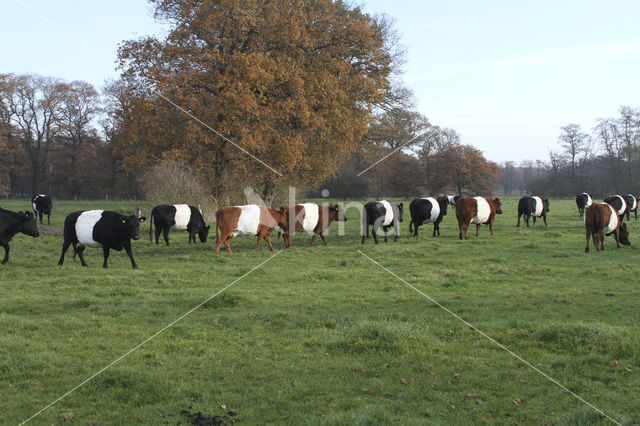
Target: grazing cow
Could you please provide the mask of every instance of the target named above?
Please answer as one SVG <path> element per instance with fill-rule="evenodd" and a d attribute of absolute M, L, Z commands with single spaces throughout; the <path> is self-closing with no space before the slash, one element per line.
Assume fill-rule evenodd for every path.
<path fill-rule="evenodd" d="M 584 211 L 584 209 L 592 205 L 592 199 L 590 195 L 588 193 L 584 192 L 585 193 L 578 194 L 576 197 L 576 203 L 579 213 L 580 217 L 583 217 Z"/>
<path fill-rule="evenodd" d="M 518 217 L 517 226 L 519 228 L 521 216 L 524 216 L 527 227 L 529 227 L 529 218 L 533 216 L 533 225 L 535 226 L 537 216 L 538 217 L 542 217 L 546 226 L 547 226 L 546 217 L 546 213 L 549 212 L 549 202 L 548 198 L 542 199 L 538 196 L 529 197 L 525 196 L 519 200 L 518 207 Z"/>
<path fill-rule="evenodd" d="M 585 252 L 589 253 L 589 241 L 592 236 L 596 251 L 604 250 L 604 235 L 614 235 L 618 249 L 621 243 L 625 245 L 630 245 L 629 236 L 626 225 L 620 222 L 616 209 L 605 203 L 600 204 L 596 203 L 587 208 L 585 212 L 585 218 L 586 240 Z"/>
<path fill-rule="evenodd" d="M 223 242 L 229 253 L 233 253 L 230 247 L 230 239 L 235 236 L 252 235 L 258 235 L 256 251 L 260 252 L 260 246 L 263 239 L 266 240 L 271 251 L 275 250 L 270 240 L 270 234 L 277 226 L 286 231 L 288 227 L 286 210 L 283 206 L 278 210 L 262 206 L 251 204 L 252 205 L 222 207 L 216 213 L 216 236 L 215 253 L 219 253 L 221 247 Z M 217 234 L 220 229 L 220 235 Z"/>
<path fill-rule="evenodd" d="M 450 196 L 447 196 L 448 203 L 453 206 L 455 206 L 456 201 L 461 197 L 458 195 L 453 195 L 455 196 L 448 195 Z"/>
<path fill-rule="evenodd" d="M 620 195 L 614 195 L 604 198 L 603 202 L 613 207 L 616 211 L 618 215 L 620 220 L 622 221 L 627 212 L 627 203 L 624 197 Z"/>
<path fill-rule="evenodd" d="M 361 244 L 364 244 L 365 238 L 369 237 L 369 226 L 372 225 L 372 233 L 375 244 L 378 244 L 377 235 L 377 231 L 381 225 L 384 233 L 384 241 L 387 242 L 387 233 L 389 228 L 393 226 L 395 235 L 394 242 L 398 239 L 399 230 L 398 223 L 403 221 L 403 202 L 398 205 L 384 200 L 379 201 L 373 201 L 366 204 L 363 209 L 362 216 L 362 237 Z"/>
<path fill-rule="evenodd" d="M 459 227 L 459 239 L 463 239 L 463 232 L 466 240 L 469 238 L 468 229 L 471 223 L 476 224 L 476 235 L 477 237 L 481 224 L 488 224 L 489 226 L 491 235 L 493 235 L 493 227 L 496 214 L 502 214 L 501 206 L 501 202 L 499 198 L 492 199 L 483 197 L 462 197 L 456 201 L 456 215 Z"/>
<path fill-rule="evenodd" d="M 310 242 L 312 247 L 316 238 L 319 234 L 322 239 L 325 246 L 327 245 L 326 237 L 323 232 L 329 227 L 331 222 L 336 221 L 346 222 L 347 219 L 341 206 L 337 204 L 321 205 L 310 203 L 296 204 L 293 209 L 290 207 L 285 207 L 285 212 L 287 216 L 287 223 L 289 224 L 283 236 L 285 243 L 285 247 L 291 247 L 291 234 L 296 232 L 301 229 L 309 233 L 314 233 Z M 296 225 L 291 226 L 292 222 Z"/>
<path fill-rule="evenodd" d="M 443 216 L 447 214 L 447 206 L 450 202 L 448 197 L 443 196 L 436 199 L 431 197 L 415 199 L 411 202 L 409 207 L 410 209 L 411 219 L 409 227 L 409 233 L 416 237 L 418 236 L 418 230 L 421 225 L 425 223 L 434 223 L 433 233 L 433 237 L 436 237 L 436 233 L 440 236 L 439 225 L 443 218 Z"/>
<path fill-rule="evenodd" d="M 196 207 L 185 204 L 177 205 L 159 205 L 154 207 L 151 213 L 149 227 L 149 238 L 152 239 L 152 229 L 155 222 L 155 241 L 157 246 L 160 234 L 162 233 L 167 247 L 169 245 L 169 230 L 186 230 L 188 233 L 188 240 L 189 244 L 196 243 L 196 235 L 197 233 L 202 243 L 206 242 L 210 227 L 206 225 L 201 213 Z"/>
<path fill-rule="evenodd" d="M 5 250 L 5 255 L 1 263 L 3 265 L 8 262 L 10 249 L 9 243 L 14 236 L 18 233 L 22 233 L 29 236 L 38 237 L 39 233 L 36 222 L 36 217 L 30 212 L 14 212 L 0 208 L 0 244 Z"/>
<path fill-rule="evenodd" d="M 132 267 L 138 269 L 137 265 L 133 257 L 131 246 L 131 239 L 136 240 L 140 238 L 139 226 L 147 217 L 127 216 L 112 211 L 94 210 L 80 211 L 69 214 L 65 219 L 63 234 L 64 240 L 62 251 L 58 264 L 63 265 L 65 253 L 71 244 L 74 249 L 74 258 L 77 253 L 83 266 L 87 266 L 83 255 L 86 247 L 102 247 L 104 258 L 103 268 L 107 268 L 110 249 L 120 251 L 124 248 L 131 261 Z"/>
<path fill-rule="evenodd" d="M 33 196 L 31 200 L 33 210 L 35 215 L 38 216 L 39 214 L 40 224 L 44 223 L 43 222 L 43 214 L 47 216 L 48 224 L 50 226 L 50 216 L 52 209 L 52 201 L 50 197 L 46 195 L 42 194 L 38 194 Z"/>
<path fill-rule="evenodd" d="M 631 194 L 628 194 L 624 196 L 626 202 L 628 206 L 627 210 L 626 215 L 627 220 L 630 220 L 630 214 L 632 211 L 635 215 L 635 220 L 637 220 L 637 214 L 638 202 L 636 197 Z"/>

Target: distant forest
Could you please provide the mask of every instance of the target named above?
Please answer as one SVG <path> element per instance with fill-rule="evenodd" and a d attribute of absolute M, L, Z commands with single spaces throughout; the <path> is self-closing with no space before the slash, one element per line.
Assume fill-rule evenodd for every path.
<path fill-rule="evenodd" d="M 185 201 L 179 189 L 188 187 L 190 199 L 205 199 L 216 205 L 243 202 L 247 187 L 268 203 L 283 198 L 291 185 L 308 196 L 319 196 L 321 190 L 328 189 L 332 198 L 404 197 L 446 194 L 539 194 L 552 197 L 569 197 L 586 190 L 596 196 L 615 193 L 640 193 L 640 109 L 622 106 L 618 116 L 599 120 L 596 128 L 584 130 L 572 123 L 559 129 L 558 147 L 545 161 L 497 164 L 484 158 L 482 151 L 465 143 L 454 129 L 441 128 L 416 111 L 414 95 L 402 84 L 401 73 L 405 55 L 391 23 L 381 17 L 374 17 L 341 2 L 311 2 L 305 10 L 293 9 L 288 3 L 226 4 L 230 11 L 207 8 L 195 0 L 168 0 L 154 3 L 156 17 L 172 27 L 164 39 L 149 37 L 122 42 L 117 61 L 122 76 L 99 89 L 88 83 L 34 75 L 0 74 L 0 197 L 27 197 L 34 193 L 46 193 L 57 199 L 118 199 L 147 198 L 165 202 Z"/>

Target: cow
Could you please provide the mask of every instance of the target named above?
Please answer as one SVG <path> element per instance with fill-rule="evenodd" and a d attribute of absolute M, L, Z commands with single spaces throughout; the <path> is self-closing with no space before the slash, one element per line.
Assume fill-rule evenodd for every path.
<path fill-rule="evenodd" d="M 637 214 L 638 202 L 636 197 L 631 194 L 628 194 L 624 196 L 626 202 L 628 206 L 627 210 L 626 215 L 627 220 L 630 220 L 630 214 L 632 211 L 635 215 L 635 220 L 637 220 Z"/>
<path fill-rule="evenodd" d="M 586 208 L 592 205 L 592 198 L 588 193 L 584 192 L 583 193 L 576 195 L 576 203 L 579 213 L 580 217 L 583 217 L 584 212 L 585 208 Z"/>
<path fill-rule="evenodd" d="M 627 203 L 624 197 L 620 195 L 614 195 L 604 198 L 603 202 L 613 207 L 616 211 L 619 217 L 620 221 L 622 221 L 627 212 Z"/>
<path fill-rule="evenodd" d="M 170 229 L 177 230 L 186 230 L 188 233 L 188 240 L 189 244 L 196 243 L 196 233 L 202 243 L 206 242 L 210 228 L 205 222 L 198 208 L 185 204 L 177 205 L 158 205 L 153 208 L 150 216 L 149 229 L 149 239 L 152 240 L 152 228 L 155 223 L 155 241 L 157 246 L 160 234 L 162 232 L 166 246 L 169 246 L 169 233 Z"/>
<path fill-rule="evenodd" d="M 625 245 L 630 245 L 629 236 L 626 225 L 619 220 L 618 212 L 610 205 L 606 203 L 599 204 L 595 203 L 586 209 L 584 218 L 586 234 L 586 241 L 585 252 L 589 253 L 589 241 L 592 236 L 596 251 L 604 250 L 604 235 L 614 235 L 618 249 L 621 243 Z"/>
<path fill-rule="evenodd" d="M 131 240 L 138 240 L 140 236 L 139 227 L 145 221 L 146 217 L 137 217 L 136 215 L 126 216 L 113 211 L 95 210 L 77 211 L 70 214 L 65 218 L 63 233 L 64 239 L 61 256 L 57 265 L 63 265 L 65 253 L 71 244 L 74 249 L 74 257 L 77 252 L 83 267 L 88 266 L 84 259 L 84 251 L 86 247 L 102 247 L 104 258 L 103 267 L 107 269 L 110 249 L 120 251 L 124 248 L 131 261 L 133 269 L 138 269 L 132 253 Z"/>
<path fill-rule="evenodd" d="M 493 227 L 496 214 L 502 214 L 501 203 L 499 198 L 492 199 L 483 197 L 463 197 L 457 200 L 455 209 L 459 228 L 459 239 L 462 240 L 464 232 L 465 239 L 469 239 L 468 229 L 471 223 L 476 224 L 476 236 L 477 238 L 481 223 L 489 225 L 491 235 L 493 235 Z"/>
<path fill-rule="evenodd" d="M 454 206 L 455 206 L 456 201 L 461 197 L 458 195 L 448 195 L 450 196 L 446 196 L 448 201 L 449 205 Z"/>
<path fill-rule="evenodd" d="M 31 200 L 32 206 L 33 212 L 34 210 L 34 215 L 39 216 L 40 224 L 43 224 L 43 215 L 47 216 L 48 225 L 50 225 L 50 216 L 52 209 L 52 201 L 50 197 L 46 195 L 42 194 L 38 194 L 33 196 Z"/>
<path fill-rule="evenodd" d="M 372 225 L 372 233 L 375 244 L 378 244 L 377 232 L 381 225 L 384 233 L 384 241 L 387 242 L 387 233 L 389 228 L 393 226 L 395 235 L 394 241 L 397 241 L 399 232 L 398 223 L 403 221 L 403 202 L 397 205 L 384 200 L 379 201 L 373 201 L 366 204 L 363 209 L 362 216 L 362 237 L 361 244 L 364 244 L 365 238 L 369 237 L 369 226 Z"/>
<path fill-rule="evenodd" d="M 235 236 L 254 235 L 258 237 L 256 251 L 260 252 L 260 246 L 263 239 L 266 240 L 271 251 L 275 250 L 270 240 L 270 234 L 278 226 L 286 232 L 288 228 L 286 209 L 282 207 L 278 210 L 268 207 L 252 204 L 250 205 L 221 207 L 216 213 L 216 243 L 214 249 L 216 254 L 218 254 L 223 243 L 228 252 L 232 253 L 230 246 L 230 239 Z"/>
<path fill-rule="evenodd" d="M 22 233 L 29 236 L 35 237 L 39 236 L 35 215 L 29 211 L 25 212 L 14 212 L 0 208 L 0 245 L 5 249 L 5 255 L 3 259 L 0 263 L 3 265 L 8 262 L 10 249 L 9 243 L 14 236 L 18 233 Z"/>
<path fill-rule="evenodd" d="M 414 199 L 409 206 L 411 217 L 409 228 L 410 235 L 417 237 L 419 227 L 425 223 L 434 223 L 433 234 L 433 238 L 436 234 L 440 235 L 439 226 L 443 218 L 443 216 L 447 214 L 447 207 L 449 203 L 449 198 L 443 196 L 436 199 L 431 197 Z"/>
<path fill-rule="evenodd" d="M 328 228 L 331 222 L 335 221 L 346 222 L 347 219 L 341 206 L 337 204 L 321 205 L 310 203 L 303 203 L 293 206 L 285 207 L 285 211 L 288 225 L 283 236 L 285 243 L 285 247 L 291 247 L 291 235 L 301 229 L 309 233 L 313 233 L 311 240 L 311 246 L 313 246 L 314 242 L 318 235 L 322 238 L 324 245 L 327 246 L 326 237 L 323 232 Z"/>
<path fill-rule="evenodd" d="M 520 220 L 523 215 L 528 228 L 529 226 L 529 221 L 530 217 L 533 217 L 533 224 L 535 227 L 536 218 L 542 217 L 546 228 L 547 224 L 546 219 L 547 212 L 549 212 L 549 202 L 548 198 L 543 199 L 538 196 L 528 197 L 530 196 L 524 196 L 519 200 L 518 207 L 518 216 L 517 227 L 520 227 Z"/>

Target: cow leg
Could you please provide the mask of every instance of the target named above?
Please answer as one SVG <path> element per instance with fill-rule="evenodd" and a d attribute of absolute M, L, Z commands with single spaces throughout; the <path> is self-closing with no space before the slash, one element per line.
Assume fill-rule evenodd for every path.
<path fill-rule="evenodd" d="M 64 259 L 65 254 L 68 248 L 71 244 L 71 241 L 67 241 L 65 240 L 63 244 L 61 256 L 59 260 L 58 265 L 63 265 Z"/>
<path fill-rule="evenodd" d="M 264 238 L 267 242 L 269 246 L 270 250 L 270 251 L 274 251 L 274 248 L 270 240 L 270 237 L 268 233 Z"/>
<path fill-rule="evenodd" d="M 597 238 L 600 243 L 600 250 L 604 250 L 604 234 L 600 229 L 597 234 Z"/>
<path fill-rule="evenodd" d="M 322 231 L 321 230 L 320 235 L 323 241 L 324 246 L 327 246 L 327 242 L 326 237 Z"/>
<path fill-rule="evenodd" d="M 544 215 L 542 216 L 545 226 L 546 228 L 547 226 L 546 215 Z"/>
<path fill-rule="evenodd" d="M 591 235 L 591 230 L 588 228 L 586 228 L 586 240 L 585 253 L 589 253 L 589 243 Z M 594 243 L 595 245 L 595 242 Z M 597 246 L 596 247 L 597 249 Z"/>
<path fill-rule="evenodd" d="M 103 253 L 104 257 L 103 268 L 107 268 L 108 266 L 108 264 L 107 264 L 110 251 L 110 248 L 105 246 L 103 246 Z"/>
<path fill-rule="evenodd" d="M 378 244 L 377 233 L 376 225 L 374 224 L 371 231 L 374 241 L 375 244 Z"/>
<path fill-rule="evenodd" d="M 481 226 L 481 224 L 476 224 L 476 232 L 475 236 L 477 237 L 479 233 L 479 230 Z"/>
<path fill-rule="evenodd" d="M 533 225 L 535 228 L 536 220 L 536 216 L 533 216 Z"/>
<path fill-rule="evenodd" d="M 260 232 L 258 233 L 257 242 L 257 246 L 256 251 L 259 252 L 260 250 L 261 243 L 263 238 L 264 238 L 263 234 Z"/>
<path fill-rule="evenodd" d="M 518 213 L 518 216 L 517 223 L 516 227 L 519 227 L 520 225 L 520 221 L 522 214 L 523 213 Z"/>
<path fill-rule="evenodd" d="M 43 214 L 40 210 L 38 213 L 40 224 L 43 224 Z"/>
<path fill-rule="evenodd" d="M 155 241 L 157 246 L 159 242 L 159 237 L 162 232 L 162 230 L 156 225 L 154 232 L 155 236 Z"/>
<path fill-rule="evenodd" d="M 131 242 L 129 241 L 128 243 L 124 245 L 124 248 L 131 261 L 131 262 L 133 269 L 138 269 L 138 267 L 135 261 L 132 253 Z M 106 264 L 105 262 L 105 266 L 106 268 Z"/>
<path fill-rule="evenodd" d="M 10 248 L 8 242 L 2 241 L 0 243 L 5 250 L 5 255 L 2 261 L 1 262 L 2 265 L 6 264 L 9 259 L 9 254 Z"/>
<path fill-rule="evenodd" d="M 617 247 L 618 248 L 620 248 L 619 235 L 619 229 L 618 229 L 614 231 L 614 236 L 616 241 Z"/>
<path fill-rule="evenodd" d="M 169 235 L 170 229 L 168 228 L 166 228 L 162 230 L 163 237 L 165 241 L 166 246 L 169 246 Z"/>
<path fill-rule="evenodd" d="M 528 228 L 529 228 L 529 222 L 530 216 L 527 214 L 523 215 L 525 216 L 525 221 Z"/>
<path fill-rule="evenodd" d="M 228 253 L 232 254 L 233 253 L 231 249 L 230 244 L 231 234 L 228 234 L 226 238 L 224 240 L 224 244 L 228 252 Z"/>
<path fill-rule="evenodd" d="M 47 214 L 48 226 L 50 226 L 50 213 Z"/>
<path fill-rule="evenodd" d="M 314 233 L 311 239 L 310 246 L 314 246 L 315 238 L 316 240 L 319 231 L 314 231 Z"/>
<path fill-rule="evenodd" d="M 381 227 L 383 228 L 384 242 L 388 242 L 388 229 L 390 229 L 386 226 Z"/>
<path fill-rule="evenodd" d="M 81 264 L 81 265 L 85 267 L 88 266 L 85 261 L 84 258 L 84 251 L 86 247 L 84 246 L 80 246 L 78 249 L 74 244 L 74 254 L 77 253 L 79 258 L 80 258 Z"/>

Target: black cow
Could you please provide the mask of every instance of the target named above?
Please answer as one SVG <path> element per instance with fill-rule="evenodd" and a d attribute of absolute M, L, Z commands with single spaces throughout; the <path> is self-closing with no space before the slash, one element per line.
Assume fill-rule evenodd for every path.
<path fill-rule="evenodd" d="M 103 268 L 106 268 L 110 249 L 120 251 L 124 248 L 131 261 L 132 267 L 137 270 L 137 265 L 133 257 L 131 247 L 131 239 L 137 240 L 140 238 L 139 225 L 147 219 L 133 215 L 127 216 L 112 211 L 94 210 L 80 211 L 69 214 L 65 219 L 63 235 L 64 239 L 61 256 L 58 264 L 63 265 L 64 257 L 69 245 L 73 244 L 74 251 L 80 258 L 82 266 L 87 266 L 83 254 L 86 247 L 102 247 L 104 256 Z"/>
<path fill-rule="evenodd" d="M 0 244 L 5 250 L 5 255 L 1 263 L 3 265 L 8 262 L 10 249 L 9 243 L 13 237 L 18 233 L 22 233 L 29 236 L 35 237 L 39 237 L 35 216 L 30 212 L 14 212 L 0 208 Z"/>
<path fill-rule="evenodd" d="M 409 227 L 410 236 L 418 236 L 418 230 L 421 225 L 425 223 L 434 223 L 433 233 L 433 237 L 436 237 L 436 233 L 440 236 L 439 225 L 443 218 L 443 216 L 447 214 L 447 206 L 449 203 L 449 198 L 443 196 L 436 199 L 431 197 L 414 199 L 410 204 L 410 209 L 411 219 Z"/>
<path fill-rule="evenodd" d="M 521 216 L 524 216 L 527 227 L 529 227 L 529 221 L 530 217 L 533 217 L 533 225 L 535 226 L 537 216 L 538 217 L 542 217 L 546 226 L 547 226 L 546 217 L 547 212 L 549 212 L 549 202 L 548 198 L 543 199 L 538 196 L 528 197 L 530 196 L 524 196 L 519 200 L 518 207 L 518 217 L 517 226 L 519 228 Z"/>
<path fill-rule="evenodd" d="M 40 224 L 44 223 L 43 222 L 43 214 L 47 216 L 48 224 L 50 226 L 50 216 L 52 209 L 52 201 L 50 197 L 46 195 L 42 194 L 38 194 L 33 196 L 31 200 L 33 210 L 35 215 L 37 216 L 39 215 Z"/>
<path fill-rule="evenodd" d="M 636 197 L 631 194 L 628 194 L 624 196 L 626 202 L 628 206 L 627 210 L 626 215 L 627 220 L 630 220 L 630 214 L 632 211 L 635 215 L 635 220 L 637 220 L 637 214 L 638 202 Z"/>
<path fill-rule="evenodd" d="M 608 204 L 614 208 L 617 213 L 619 217 L 620 221 L 622 221 L 627 213 L 628 207 L 627 203 L 624 197 L 620 195 L 614 195 L 604 198 L 604 203 Z"/>
<path fill-rule="evenodd" d="M 588 193 L 584 192 L 585 193 L 578 194 L 576 197 L 576 203 L 579 213 L 580 217 L 583 217 L 584 212 L 585 208 L 586 208 L 592 205 L 592 199 L 590 195 Z"/>
<path fill-rule="evenodd" d="M 378 228 L 382 226 L 384 234 L 384 241 L 387 242 L 387 233 L 389 228 L 393 226 L 395 234 L 394 242 L 398 239 L 399 230 L 398 223 L 403 221 L 403 203 L 396 205 L 385 200 L 368 202 L 363 208 L 362 219 L 362 239 L 361 243 L 364 244 L 365 238 L 369 236 L 369 226 L 372 225 L 372 233 L 375 244 L 378 244 L 377 235 Z"/>
<path fill-rule="evenodd" d="M 155 222 L 155 241 L 157 245 L 161 231 L 162 232 L 166 245 L 169 246 L 169 233 L 170 229 L 179 230 L 186 230 L 189 234 L 188 240 L 189 244 L 196 243 L 196 234 L 198 234 L 202 243 L 206 242 L 209 232 L 210 226 L 207 226 L 200 212 L 196 207 L 184 204 L 178 205 L 161 205 L 155 206 L 152 210 L 150 218 L 149 238 L 152 239 L 152 229 Z"/>

